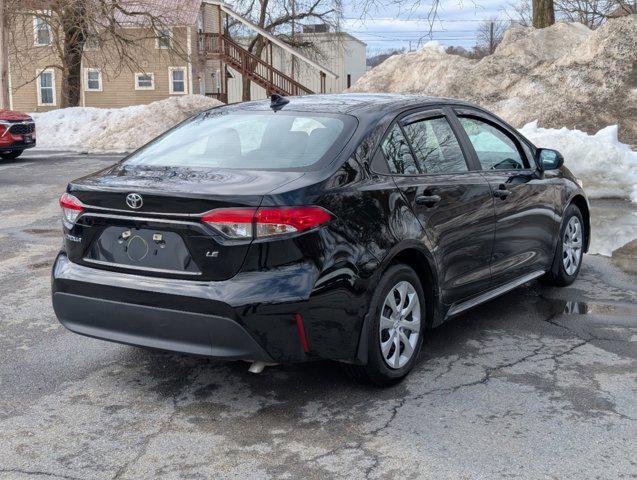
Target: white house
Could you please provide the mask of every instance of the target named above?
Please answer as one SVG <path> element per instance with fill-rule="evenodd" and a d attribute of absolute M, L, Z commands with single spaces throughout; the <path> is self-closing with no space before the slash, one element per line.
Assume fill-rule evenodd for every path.
<path fill-rule="evenodd" d="M 316 69 L 295 57 L 277 45 L 272 46 L 272 62 L 273 66 L 315 92 L 336 93 L 342 92 L 354 84 L 366 71 L 366 44 L 348 33 L 330 31 L 327 25 L 304 25 L 303 32 L 296 35 L 296 40 L 305 43 L 311 43 L 312 47 L 298 49 L 308 57 L 312 58 L 336 75 L 324 77 L 325 86 L 321 88 L 321 78 L 316 75 Z M 242 102 L 242 77 L 240 73 L 230 67 L 228 82 L 228 103 Z M 253 82 L 251 86 L 251 99 L 255 100 L 267 98 L 266 90 Z"/>

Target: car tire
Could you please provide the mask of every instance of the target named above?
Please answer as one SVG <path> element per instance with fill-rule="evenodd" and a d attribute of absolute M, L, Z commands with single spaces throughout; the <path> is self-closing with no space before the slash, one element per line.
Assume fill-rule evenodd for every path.
<path fill-rule="evenodd" d="M 425 298 L 419 278 L 413 269 L 404 264 L 398 264 L 390 267 L 383 275 L 374 292 L 367 316 L 366 324 L 367 354 L 368 360 L 366 365 L 349 365 L 348 373 L 357 381 L 384 387 L 398 383 L 411 371 L 418 359 L 421 350 L 426 321 L 426 309 Z M 401 301 L 404 308 L 401 313 L 399 307 Z M 390 305 L 394 300 L 395 311 Z M 407 315 L 401 315 L 411 308 Z M 402 301 L 402 292 L 406 293 Z"/>
<path fill-rule="evenodd" d="M 578 276 L 582 263 L 584 250 L 587 240 L 584 220 L 580 210 L 576 205 L 571 204 L 565 210 L 552 266 L 549 272 L 545 275 L 544 279 L 549 283 L 556 286 L 567 286 L 573 283 Z"/>
<path fill-rule="evenodd" d="M 17 158 L 22 154 L 24 150 L 15 150 L 13 151 L 12 151 L 0 154 L 0 157 L 5 160 L 9 160 Z"/>

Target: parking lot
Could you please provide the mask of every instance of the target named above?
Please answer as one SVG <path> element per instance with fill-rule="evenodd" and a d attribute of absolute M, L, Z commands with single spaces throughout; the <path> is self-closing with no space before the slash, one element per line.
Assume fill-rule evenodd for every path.
<path fill-rule="evenodd" d="M 467 313 L 427 335 L 422 359 L 405 383 L 383 390 L 351 383 L 338 363 L 323 362 L 301 365 L 269 367 L 259 375 L 249 374 L 246 362 L 225 363 L 104 342 L 72 334 L 58 324 L 50 304 L 50 268 L 61 243 L 58 199 L 67 181 L 110 165 L 120 157 L 31 152 L 16 160 L 0 162 L 0 478 L 71 479 L 208 478 L 433 478 L 637 478 L 637 282 L 635 241 L 613 258 L 587 255 L 579 279 L 568 289 L 549 288 L 534 282 Z M 635 218 L 634 206 L 618 201 L 595 201 L 595 215 L 613 212 Z"/>

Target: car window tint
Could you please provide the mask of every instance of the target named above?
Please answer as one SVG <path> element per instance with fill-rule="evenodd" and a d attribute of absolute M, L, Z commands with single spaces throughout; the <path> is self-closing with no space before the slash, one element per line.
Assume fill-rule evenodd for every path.
<path fill-rule="evenodd" d="M 386 137 L 382 145 L 382 149 L 387 159 L 389 166 L 391 172 L 396 174 L 417 175 L 420 173 L 417 167 L 409 146 L 403 134 L 401 128 L 397 125 L 395 125 Z"/>
<path fill-rule="evenodd" d="M 466 172 L 468 168 L 462 151 L 457 139 L 445 117 L 439 117 L 409 124 L 404 128 L 413 148 L 420 169 L 426 174 L 436 174 Z"/>
<path fill-rule="evenodd" d="M 320 161 L 339 139 L 347 135 L 345 116 L 333 115 L 319 115 L 296 113 L 242 112 L 226 114 L 219 112 L 209 112 L 192 118 L 131 155 L 125 162 L 130 165 L 200 167 L 244 169 L 284 169 L 309 167 Z"/>
<path fill-rule="evenodd" d="M 459 119 L 462 126 L 466 132 L 475 150 L 483 170 L 498 169 L 509 170 L 526 168 L 526 164 L 514 141 L 500 129 L 483 121 L 474 118 L 464 117 L 460 117 Z"/>

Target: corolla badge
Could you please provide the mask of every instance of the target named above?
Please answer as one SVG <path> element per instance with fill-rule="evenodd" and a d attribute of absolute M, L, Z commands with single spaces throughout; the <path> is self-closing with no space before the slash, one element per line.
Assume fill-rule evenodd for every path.
<path fill-rule="evenodd" d="M 137 209 L 141 208 L 143 204 L 143 201 L 142 196 L 136 193 L 129 193 L 126 198 L 126 202 L 129 207 L 133 209 Z"/>

